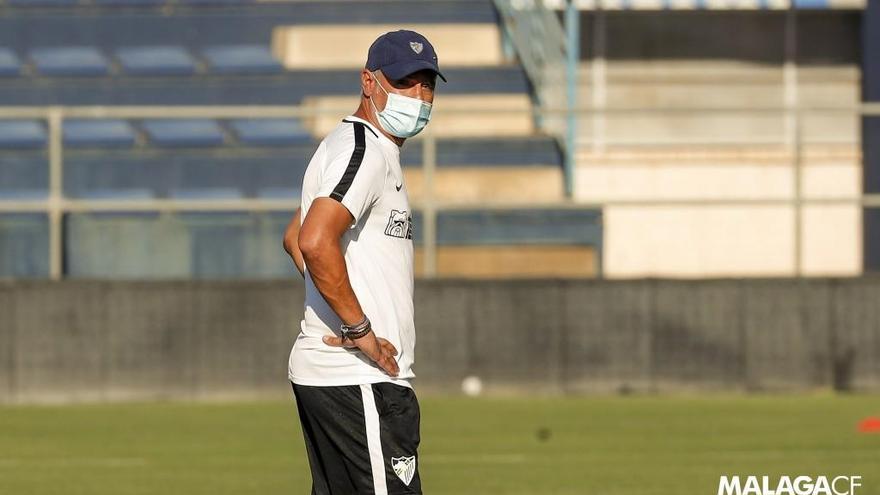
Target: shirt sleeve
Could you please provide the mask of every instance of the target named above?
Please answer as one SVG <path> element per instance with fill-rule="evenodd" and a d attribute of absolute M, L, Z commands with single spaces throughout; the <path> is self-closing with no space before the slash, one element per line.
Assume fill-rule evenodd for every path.
<path fill-rule="evenodd" d="M 364 126 L 356 123 L 353 127 L 354 139 L 339 147 L 338 152 L 328 156 L 328 161 L 322 174 L 319 188 L 316 197 L 329 197 L 338 201 L 349 210 L 353 218 L 352 227 L 356 226 L 362 217 L 379 198 L 384 188 L 387 169 L 385 161 L 380 151 L 366 147 Z"/>

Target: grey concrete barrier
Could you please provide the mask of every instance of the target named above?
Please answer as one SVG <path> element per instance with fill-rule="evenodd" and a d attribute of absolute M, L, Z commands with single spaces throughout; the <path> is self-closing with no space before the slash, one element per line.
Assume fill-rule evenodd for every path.
<path fill-rule="evenodd" d="M 880 284 L 876 279 L 868 280 L 838 281 L 833 284 L 830 304 L 832 313 L 831 324 L 833 329 L 830 344 L 831 371 L 835 387 L 841 389 L 865 389 L 876 390 L 880 389 Z"/>
<path fill-rule="evenodd" d="M 459 392 L 464 377 L 478 376 L 488 392 L 537 394 L 642 393 L 738 391 L 880 390 L 880 278 L 806 279 L 673 281 L 669 280 L 597 281 L 550 280 L 506 281 L 425 280 L 416 283 L 417 388 L 425 392 Z M 299 279 L 276 281 L 11 281 L 0 282 L 0 403 L 167 399 L 242 398 L 290 394 L 286 373 L 288 354 L 303 314 L 303 285 Z"/>

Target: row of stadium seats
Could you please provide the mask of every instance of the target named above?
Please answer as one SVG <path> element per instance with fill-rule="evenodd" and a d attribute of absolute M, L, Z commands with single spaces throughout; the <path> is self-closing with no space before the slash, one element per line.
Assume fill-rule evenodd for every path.
<path fill-rule="evenodd" d="M 136 76 L 187 76 L 199 73 L 207 73 L 220 75 L 235 74 L 276 74 L 282 71 L 281 65 L 274 59 L 267 45 L 232 45 L 208 46 L 195 53 L 185 47 L 169 45 L 128 47 L 116 48 L 111 57 L 98 47 L 76 46 L 33 48 L 27 55 L 24 62 L 15 51 L 9 48 L 0 48 L 0 76 L 11 77 L 25 75 L 48 76 L 104 76 L 113 75 Z"/>
<path fill-rule="evenodd" d="M 779 4 L 762 0 L 745 0 L 721 2 L 708 2 L 700 0 L 674 2 L 670 0 L 663 2 L 656 0 L 604 0 L 602 7 L 608 10 L 667 10 L 671 8 L 686 9 L 701 9 L 712 8 L 724 10 L 731 9 L 773 9 L 780 8 Z M 6 4 L 16 7 L 42 7 L 99 6 L 172 6 L 178 4 L 197 6 L 218 5 L 243 5 L 251 3 L 265 2 L 267 0 L 3 0 Z M 806 9 L 825 9 L 829 8 L 856 9 L 864 8 L 866 0 L 793 0 L 794 7 Z M 553 0 L 545 3 L 552 8 L 561 9 L 564 5 L 564 0 Z M 300 0 L 270 0 L 274 2 L 294 2 Z"/>
<path fill-rule="evenodd" d="M 72 149 L 93 148 L 188 148 L 297 146 L 314 144 L 312 136 L 298 119 L 287 118 L 239 119 L 222 120 L 181 118 L 177 119 L 149 119 L 134 121 L 114 119 L 66 119 L 62 126 L 62 137 L 64 146 Z M 484 165 L 513 164 L 559 164 L 559 151 L 553 139 L 544 136 L 535 135 L 520 137 L 481 137 L 440 139 L 441 147 L 438 151 L 438 164 L 465 164 Z M 28 120 L 0 120 L 0 150 L 21 150 L 46 148 L 48 140 L 48 132 L 42 121 Z M 421 141 L 414 140 L 402 150 L 406 165 L 421 165 Z"/>
<path fill-rule="evenodd" d="M 117 0 L 130 8 L 107 8 L 114 0 L 59 0 L 57 10 L 49 0 L 35 0 L 48 8 L 31 10 L 0 1 L 0 69 L 0 105 L 124 106 L 145 105 L 303 105 L 311 117 L 299 119 L 63 119 L 63 194 L 72 200 L 211 199 L 298 199 L 304 170 L 317 142 L 357 105 L 358 76 L 368 45 L 379 33 L 405 25 L 427 35 L 437 47 L 448 83 L 440 85 L 430 130 L 437 140 L 436 169 L 429 178 L 422 169 L 423 140 L 412 140 L 400 151 L 409 197 L 416 206 L 429 196 L 442 204 L 472 205 L 499 202 L 521 205 L 557 201 L 564 195 L 558 143 L 536 132 L 529 83 L 522 69 L 504 51 L 494 9 L 490 0 L 282 2 L 252 3 L 193 1 Z M 292 268 L 277 242 L 291 213 L 120 213 L 68 213 L 65 218 L 65 273 L 74 277 L 276 277 L 289 275 Z M 434 259 L 440 276 L 595 276 L 601 251 L 601 222 L 597 211 L 554 210 L 481 212 L 445 211 L 437 218 L 439 248 Z M 0 121 L 0 200 L 46 198 L 48 189 L 47 128 L 36 121 Z M 47 227 L 44 215 L 0 215 L 0 275 L 45 276 Z M 422 217 L 415 213 L 416 272 L 423 273 Z M 27 259 L 16 264 L 7 255 Z"/>
<path fill-rule="evenodd" d="M 94 7 L 146 7 L 151 8 L 160 7 L 171 7 L 250 6 L 272 4 L 293 4 L 309 13 L 309 20 L 315 21 L 330 17 L 338 20 L 339 14 L 348 11 L 361 15 L 373 13 L 372 17 L 376 17 L 377 6 L 382 4 L 385 9 L 389 8 L 389 1 L 382 2 L 363 0 L 351 0 L 347 2 L 337 0 L 330 2 L 319 0 L 306 1 L 302 0 L 1 0 L 0 7 L 19 8 L 51 8 L 51 7 L 84 9 Z M 414 8 L 423 10 L 427 8 L 437 11 L 439 6 L 441 11 L 454 13 L 455 10 L 466 10 L 459 14 L 462 20 L 466 21 L 470 18 L 467 14 L 478 10 L 466 4 L 475 4 L 483 10 L 490 3 L 484 0 L 447 0 L 439 2 L 410 2 L 399 0 L 392 6 L 396 10 L 410 11 Z M 314 11 L 316 7 L 323 7 L 324 13 L 320 16 L 316 16 Z M 417 3 L 407 9 L 407 3 Z"/>
<path fill-rule="evenodd" d="M 108 75 L 103 77 L 72 77 L 42 78 L 20 77 L 0 78 L 0 105 L 22 106 L 67 105 L 72 106 L 155 105 L 293 105 L 301 103 L 306 97 L 345 95 L 356 96 L 359 87 L 358 70 L 285 71 L 278 74 L 226 75 L 202 74 L 162 77 L 150 76 L 136 77 Z M 443 69 L 450 83 L 439 86 L 438 99 L 451 95 L 516 95 L 528 100 L 528 82 L 520 67 L 469 67 Z M 438 103 L 438 110 L 445 106 Z"/>
<path fill-rule="evenodd" d="M 62 132 L 64 145 L 73 148 L 111 148 L 132 147 L 138 144 L 159 147 L 190 148 L 213 147 L 235 144 L 243 146 L 277 146 L 307 144 L 313 140 L 297 119 L 234 119 L 226 121 L 218 121 L 210 119 L 156 119 L 133 122 L 113 119 L 83 120 L 72 119 L 64 122 Z M 41 122 L 28 120 L 12 121 L 0 121 L 0 148 L 24 149 L 45 147 L 47 142 L 47 130 Z"/>
<path fill-rule="evenodd" d="M 301 180 L 315 145 L 311 143 L 301 145 L 278 147 L 234 147 L 195 149 L 138 148 L 134 149 L 74 149 L 64 153 L 64 193 L 71 198 L 217 198 L 298 198 Z M 433 196 L 440 201 L 491 200 L 548 200 L 561 198 L 561 173 L 557 144 L 550 138 L 535 137 L 528 139 L 502 139 L 442 140 L 438 147 L 437 170 L 434 174 Z M 44 199 L 48 192 L 48 160 L 44 150 L 0 154 L 0 199 Z M 407 187 L 411 198 L 418 200 L 427 194 L 422 168 L 422 143 L 416 140 L 403 149 Z"/>
<path fill-rule="evenodd" d="M 259 0 L 4 0 L 3 3 L 11 7 L 76 7 L 99 6 L 129 6 L 127 7 L 176 5 L 177 4 L 198 6 L 203 5 L 232 5 L 254 3 Z"/>
<path fill-rule="evenodd" d="M 62 10 L 44 9 L 35 10 L 0 7 L 0 45 L 24 53 L 39 46 L 95 46 L 104 50 L 127 46 L 150 46 L 158 44 L 185 46 L 203 46 L 233 44 L 270 44 L 275 28 L 302 25 L 328 26 L 328 32 L 338 39 L 346 30 L 333 29 L 331 25 L 348 24 L 355 26 L 377 23 L 386 23 L 402 26 L 442 23 L 447 25 L 494 24 L 498 20 L 490 0 L 399 1 L 394 2 L 366 0 L 344 1 L 298 1 L 292 2 L 257 2 L 219 8 L 149 8 L 141 9 L 93 8 L 85 6 Z M 442 64 L 452 62 L 447 49 L 438 47 Z M 354 51 L 365 56 L 366 46 Z M 349 49 L 349 45 L 336 44 L 342 49 Z"/>
<path fill-rule="evenodd" d="M 279 236 L 290 217 L 290 212 L 246 213 L 174 213 L 114 213 L 70 214 L 65 217 L 66 271 L 72 277 L 202 277 L 286 277 L 293 267 L 280 248 Z M 601 213 L 594 210 L 553 210 L 530 209 L 506 211 L 444 211 L 437 216 L 438 270 L 441 276 L 493 276 L 483 270 L 461 272 L 461 262 L 487 250 L 504 262 L 504 271 L 511 276 L 528 275 L 535 266 L 549 267 L 561 276 L 595 275 L 596 263 L 601 251 Z M 48 270 L 48 223 L 45 215 L 37 214 L 0 214 L 0 276 L 45 276 Z M 418 210 L 413 216 L 413 238 L 417 248 L 417 271 L 422 271 L 423 218 Z M 507 252 L 505 247 L 516 247 L 515 251 Z M 573 259 L 581 260 L 579 264 L 569 263 Z M 509 256 L 519 257 L 513 263 Z"/>

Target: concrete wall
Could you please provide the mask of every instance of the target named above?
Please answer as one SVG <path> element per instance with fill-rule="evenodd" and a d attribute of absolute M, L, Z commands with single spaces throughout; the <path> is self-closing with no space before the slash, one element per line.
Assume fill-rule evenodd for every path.
<path fill-rule="evenodd" d="M 417 387 L 422 391 L 456 391 L 465 376 L 480 376 L 489 392 L 576 393 L 844 389 L 880 391 L 880 279 L 862 279 L 666 281 L 646 280 L 619 282 L 560 281 L 482 282 L 460 281 L 419 281 L 416 294 L 418 340 Z M 0 282 L 0 402 L 24 402 L 174 398 L 230 398 L 289 394 L 285 363 L 302 314 L 303 287 L 299 281 L 251 282 L 84 282 Z"/>
<path fill-rule="evenodd" d="M 583 11 L 578 102 L 612 112 L 586 115 L 578 122 L 579 150 L 575 175 L 575 197 L 581 201 L 729 199 L 792 199 L 797 182 L 788 142 L 793 126 L 784 112 L 743 112 L 747 107 L 783 108 L 790 100 L 805 108 L 855 107 L 862 99 L 861 13 L 856 11 L 798 11 L 794 54 L 786 54 L 786 11 Z M 795 212 L 788 206 L 643 207 L 618 205 L 604 208 L 603 274 L 609 278 L 654 277 L 777 277 L 797 274 Z M 862 166 L 860 118 L 852 112 L 813 111 L 803 115 L 800 127 L 803 198 L 855 197 L 870 189 Z M 872 212 L 855 205 L 805 206 L 801 220 L 801 273 L 810 276 L 856 276 L 863 272 L 863 260 L 876 256 L 869 239 L 863 240 L 863 221 L 870 226 Z M 604 25 L 604 44 L 597 36 Z M 716 109 L 702 114 L 692 109 Z"/>

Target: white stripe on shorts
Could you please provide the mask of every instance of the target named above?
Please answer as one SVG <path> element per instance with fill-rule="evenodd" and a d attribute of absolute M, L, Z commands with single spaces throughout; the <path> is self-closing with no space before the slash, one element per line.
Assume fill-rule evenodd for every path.
<path fill-rule="evenodd" d="M 360 384 L 362 396 L 366 429 L 367 442 L 370 458 L 375 495 L 387 495 L 387 488 L 385 474 L 384 459 L 380 437 L 380 425 L 379 416 L 371 384 Z"/>

